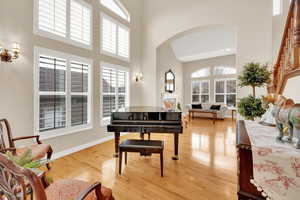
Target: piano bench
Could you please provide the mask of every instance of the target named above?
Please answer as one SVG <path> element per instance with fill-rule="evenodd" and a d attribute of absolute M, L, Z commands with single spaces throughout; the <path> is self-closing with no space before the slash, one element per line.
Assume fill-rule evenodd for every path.
<path fill-rule="evenodd" d="M 120 144 L 119 145 L 119 174 L 121 174 L 122 166 L 122 155 L 124 151 L 125 153 L 125 164 L 127 164 L 127 153 L 130 152 L 135 152 L 140 153 L 145 155 L 150 154 L 160 154 L 161 176 L 162 178 L 163 176 L 163 157 L 164 143 L 163 141 L 153 140 L 126 140 Z"/>

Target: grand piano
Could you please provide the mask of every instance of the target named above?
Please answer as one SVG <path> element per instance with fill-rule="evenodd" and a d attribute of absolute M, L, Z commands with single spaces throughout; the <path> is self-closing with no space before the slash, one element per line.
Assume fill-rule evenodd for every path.
<path fill-rule="evenodd" d="M 168 111 L 160 107 L 128 107 L 117 110 L 111 114 L 111 123 L 107 127 L 107 132 L 114 132 L 115 140 L 115 152 L 114 156 L 118 158 L 118 147 L 120 139 L 120 132 L 129 132 L 140 133 L 143 140 L 144 138 L 144 134 L 157 133 L 168 133 L 174 135 L 174 145 L 175 155 L 171 158 L 174 160 L 179 160 L 178 153 L 179 134 L 182 134 L 182 129 L 183 131 L 181 116 L 182 115 L 181 111 Z"/>

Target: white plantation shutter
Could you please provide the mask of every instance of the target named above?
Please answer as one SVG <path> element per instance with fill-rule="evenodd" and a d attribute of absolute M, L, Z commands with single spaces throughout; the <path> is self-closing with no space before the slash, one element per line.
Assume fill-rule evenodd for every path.
<path fill-rule="evenodd" d="M 118 55 L 122 57 L 129 58 L 129 31 L 126 29 L 120 26 L 118 28 Z"/>
<path fill-rule="evenodd" d="M 128 96 L 129 96 L 127 82 L 128 84 L 128 73 L 126 70 L 122 70 L 111 67 L 102 66 L 102 118 L 108 118 L 111 116 L 111 112 L 119 108 L 122 108 L 128 105 L 128 100 L 127 102 Z"/>
<path fill-rule="evenodd" d="M 71 0 L 71 6 L 70 11 L 71 15 L 70 20 L 70 38 L 75 41 L 83 43 L 87 45 L 90 45 L 91 37 L 91 8 L 88 7 L 84 5 L 76 0 Z"/>
<path fill-rule="evenodd" d="M 64 37 L 66 37 L 66 0 L 39 0 L 38 11 L 38 28 L 41 30 L 55 34 Z"/>
<path fill-rule="evenodd" d="M 109 19 L 103 16 L 102 19 L 102 50 L 103 50 L 110 53 L 115 54 L 116 54 L 116 45 L 117 39 L 116 41 L 117 33 L 117 25 Z"/>

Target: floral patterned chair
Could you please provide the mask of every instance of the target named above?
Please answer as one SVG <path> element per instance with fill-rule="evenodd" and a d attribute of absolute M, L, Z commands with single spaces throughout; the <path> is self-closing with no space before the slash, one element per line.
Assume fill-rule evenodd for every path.
<path fill-rule="evenodd" d="M 111 189 L 105 188 L 98 182 L 92 185 L 86 182 L 77 180 L 63 180 L 55 182 L 45 189 L 44 188 L 40 180 L 34 172 L 29 169 L 22 168 L 15 165 L 12 161 L 8 159 L 6 155 L 0 153 L 0 200 L 27 200 L 30 195 L 33 199 L 40 200 L 114 200 Z"/>
<path fill-rule="evenodd" d="M 11 128 L 9 123 L 7 119 L 0 119 L 0 152 L 4 153 L 7 151 L 11 151 L 15 155 L 21 155 L 25 152 L 29 150 L 33 151 L 32 152 L 33 159 L 36 160 L 40 159 L 46 156 L 48 160 L 50 160 L 52 155 L 53 151 L 50 145 L 48 144 L 42 144 L 40 140 L 39 139 L 39 135 L 31 136 L 26 136 L 13 138 Z M 36 144 L 35 144 L 20 148 L 16 148 L 15 143 L 17 141 L 23 140 L 27 140 L 28 139 L 36 139 Z M 49 170 L 50 166 L 48 162 L 46 165 Z"/>

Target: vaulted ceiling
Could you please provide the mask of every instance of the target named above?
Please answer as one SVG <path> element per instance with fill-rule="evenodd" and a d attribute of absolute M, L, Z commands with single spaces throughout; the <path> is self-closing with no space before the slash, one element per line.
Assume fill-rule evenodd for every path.
<path fill-rule="evenodd" d="M 236 32 L 235 28 L 231 27 L 219 26 L 221 27 L 215 27 L 205 28 L 190 32 L 183 35 L 171 41 L 171 46 L 177 59 L 183 62 L 187 62 L 204 59 L 215 57 L 236 54 Z"/>

